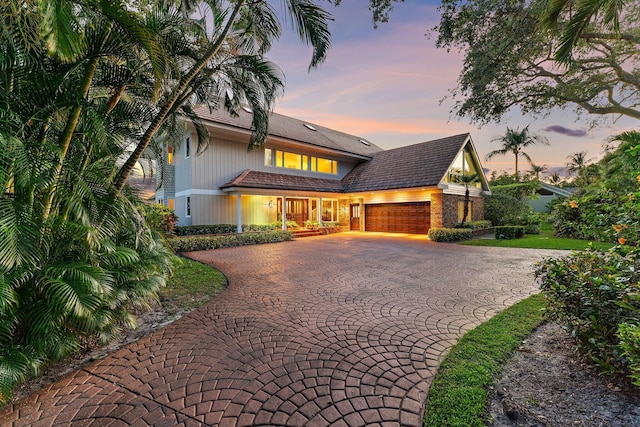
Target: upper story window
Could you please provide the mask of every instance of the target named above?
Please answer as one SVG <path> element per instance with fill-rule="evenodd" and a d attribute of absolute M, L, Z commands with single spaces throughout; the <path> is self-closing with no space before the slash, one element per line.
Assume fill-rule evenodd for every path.
<path fill-rule="evenodd" d="M 284 151 L 265 148 L 265 166 L 269 166 L 279 168 L 291 169 L 316 172 L 337 175 L 337 161 L 333 160 L 316 157 L 310 157 L 305 155 Z"/>
<path fill-rule="evenodd" d="M 185 142 L 185 158 L 189 158 L 191 154 L 190 145 L 190 137 L 186 137 Z"/>
<path fill-rule="evenodd" d="M 475 179 L 471 182 L 467 182 L 466 185 L 472 187 L 481 188 L 482 184 L 480 180 L 481 172 L 474 159 L 468 144 L 464 149 L 464 150 L 460 152 L 451 166 L 445 177 L 445 182 L 460 184 L 465 185 L 465 181 L 464 177 L 470 177 L 475 175 Z"/>
<path fill-rule="evenodd" d="M 167 164 L 171 165 L 172 163 L 173 165 L 173 148 L 172 146 L 168 146 L 167 155 Z"/>

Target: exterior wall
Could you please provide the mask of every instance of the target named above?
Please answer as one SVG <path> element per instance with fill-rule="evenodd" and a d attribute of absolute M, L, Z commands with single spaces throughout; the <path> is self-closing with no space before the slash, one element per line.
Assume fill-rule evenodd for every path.
<path fill-rule="evenodd" d="M 442 225 L 440 226 L 446 228 L 455 226 L 458 222 L 458 202 L 464 202 L 464 196 L 445 194 L 442 197 Z M 472 210 L 471 214 L 472 220 L 480 220 L 484 218 L 484 201 L 483 197 L 475 197 L 473 196 L 469 198 L 472 202 Z M 434 213 L 433 201 L 432 203 L 431 212 L 433 217 Z M 432 220 L 432 227 L 433 225 L 433 219 Z"/>
<path fill-rule="evenodd" d="M 547 205 L 558 198 L 556 195 L 539 195 L 537 199 L 529 201 L 529 205 L 534 212 L 541 212 L 539 213 L 547 212 Z"/>

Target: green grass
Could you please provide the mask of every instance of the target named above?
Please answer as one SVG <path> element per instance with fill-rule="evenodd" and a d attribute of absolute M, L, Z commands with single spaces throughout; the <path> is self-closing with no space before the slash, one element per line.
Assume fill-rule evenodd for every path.
<path fill-rule="evenodd" d="M 518 346 L 543 321 L 545 302 L 542 296 L 538 293 L 506 309 L 478 327 L 466 333 L 450 351 L 443 361 L 430 388 L 424 422 L 425 427 L 484 427 L 489 419 L 486 407 L 488 399 L 488 388 L 494 383 L 494 376 L 500 372 L 501 366 Z"/>
<path fill-rule="evenodd" d="M 182 264 L 177 267 L 173 275 L 169 280 L 166 287 L 159 289 L 160 299 L 165 310 L 170 313 L 188 311 L 197 308 L 208 301 L 223 290 L 227 283 L 226 277 L 219 271 L 207 265 L 185 258 L 181 258 Z"/>
<path fill-rule="evenodd" d="M 582 250 L 586 249 L 590 246 L 596 249 L 606 250 L 615 245 L 602 242 L 591 242 L 583 240 L 557 237 L 553 236 L 553 231 L 551 225 L 547 223 L 543 223 L 541 227 L 541 232 L 537 235 L 527 234 L 524 238 L 507 240 L 487 239 L 477 239 L 459 242 L 460 245 L 483 246 L 505 247 L 518 248 L 547 249 L 574 250 Z"/>

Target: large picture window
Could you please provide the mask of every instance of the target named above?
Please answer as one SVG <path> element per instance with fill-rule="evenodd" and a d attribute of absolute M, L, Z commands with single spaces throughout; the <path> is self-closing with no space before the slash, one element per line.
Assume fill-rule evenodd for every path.
<path fill-rule="evenodd" d="M 284 151 L 265 148 L 265 166 L 274 166 L 277 168 L 291 169 L 316 172 L 337 175 L 337 161 L 318 157 L 310 157 L 306 155 Z"/>

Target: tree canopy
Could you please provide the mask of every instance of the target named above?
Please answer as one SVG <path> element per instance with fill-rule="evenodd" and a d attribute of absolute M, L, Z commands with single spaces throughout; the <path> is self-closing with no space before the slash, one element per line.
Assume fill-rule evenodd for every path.
<path fill-rule="evenodd" d="M 640 51 L 638 47 L 640 40 L 640 2 L 636 0 L 616 4 L 623 8 L 624 19 L 616 19 L 617 14 L 596 13 L 592 7 L 577 25 L 567 2 L 561 4 L 551 20 L 555 25 L 541 25 L 541 20 L 549 14 L 548 0 L 443 0 L 441 21 L 433 30 L 438 33 L 436 46 L 447 49 L 456 49 L 464 52 L 464 64 L 456 86 L 451 93 L 455 102 L 452 113 L 480 124 L 500 120 L 511 108 L 518 107 L 523 113 L 546 114 L 554 107 L 565 108 L 572 107 L 579 111 L 600 115 L 609 114 L 640 118 Z M 571 51 L 571 61 L 564 63 L 556 62 L 556 54 L 562 46 Z M 579 27 L 571 29 L 571 24 Z"/>

